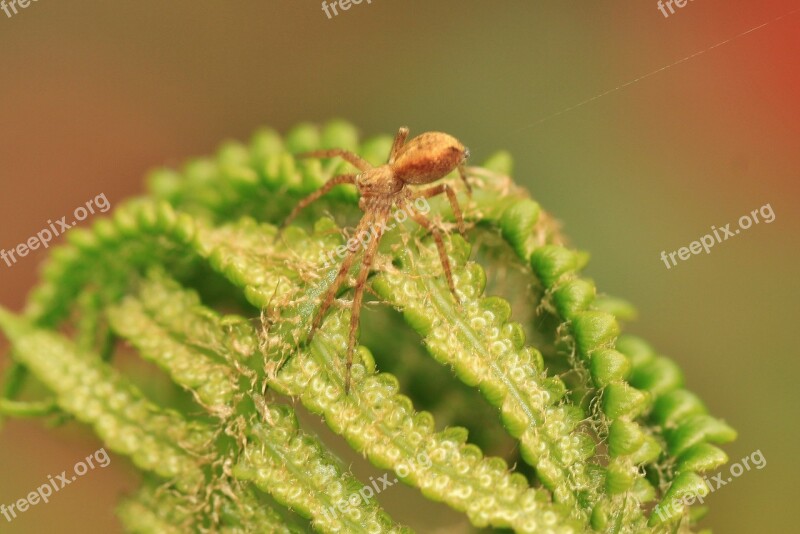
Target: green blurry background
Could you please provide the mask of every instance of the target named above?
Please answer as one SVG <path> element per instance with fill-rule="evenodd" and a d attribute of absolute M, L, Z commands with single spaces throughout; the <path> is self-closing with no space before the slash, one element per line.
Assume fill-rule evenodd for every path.
<path fill-rule="evenodd" d="M 470 147 L 476 164 L 500 147 L 515 154 L 515 178 L 564 223 L 574 245 L 593 253 L 589 271 L 603 291 L 630 299 L 640 309 L 640 319 L 627 330 L 642 335 L 683 367 L 689 387 L 741 433 L 738 441 L 726 449 L 734 462 L 760 448 L 768 467 L 746 473 L 708 498 L 712 510 L 704 524 L 719 533 L 798 532 L 791 519 L 797 487 L 798 355 L 797 347 L 800 141 L 800 11 L 800 2 L 698 0 L 664 19 L 653 0 L 632 2 L 540 1 L 477 2 L 372 0 L 328 20 L 317 1 L 228 2 L 187 0 L 120 2 L 39 0 L 13 18 L 0 17 L 0 248 L 10 248 L 101 192 L 114 204 L 141 191 L 146 170 L 212 151 L 225 138 L 247 139 L 256 127 L 268 124 L 282 131 L 302 120 L 349 119 L 370 136 L 408 125 L 415 134 L 432 128 L 454 134 Z M 11 503 L 101 446 L 77 424 L 50 431 L 37 422 L 11 421 L 0 434 L 0 503 Z M 94 471 L 9 524 L 0 517 L 0 532 L 119 532 L 111 508 L 138 480 L 126 460 L 115 456 L 108 468 Z M 769 202 L 777 217 L 667 271 L 659 256 L 662 250 L 672 251 Z M 456 531 L 458 517 L 405 487 L 388 490 L 379 497 L 396 519 L 427 531 Z M 0 303 L 19 310 L 45 255 L 40 249 L 10 268 L 0 262 Z M 611 90 L 586 104 L 540 121 Z"/>

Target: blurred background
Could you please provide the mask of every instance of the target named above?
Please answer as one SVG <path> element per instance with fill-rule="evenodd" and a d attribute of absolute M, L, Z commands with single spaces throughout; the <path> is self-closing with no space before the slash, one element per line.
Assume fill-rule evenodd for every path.
<path fill-rule="evenodd" d="M 9 249 L 102 192 L 113 205 L 143 190 L 143 177 L 149 168 L 212 152 L 226 138 L 246 140 L 254 129 L 267 124 L 283 132 L 297 122 L 344 118 L 357 124 L 365 135 L 392 133 L 402 124 L 416 133 L 433 129 L 452 133 L 469 146 L 476 164 L 498 149 L 508 149 L 515 157 L 514 177 L 560 220 L 574 245 L 593 254 L 588 271 L 602 291 L 631 300 L 640 310 L 640 319 L 627 327 L 682 365 L 689 388 L 739 431 L 739 440 L 725 448 L 733 462 L 760 449 L 768 465 L 746 473 L 706 499 L 712 510 L 703 524 L 719 533 L 792 532 L 799 467 L 797 439 L 799 362 L 797 350 L 800 158 L 800 1 L 697 0 L 665 19 L 654 0 L 633 2 L 537 1 L 480 2 L 371 0 L 328 19 L 318 1 L 223 2 L 202 0 L 116 2 L 40 0 L 9 18 L 0 10 L 0 246 Z M 102 445 L 77 424 L 50 430 L 37 421 L 10 421 L 0 434 L 0 503 L 10 504 Z M 108 468 L 93 471 L 43 505 L 37 505 L 9 524 L 0 517 L 0 532 L 119 532 L 112 506 L 138 483 L 132 467 L 116 455 Z M 668 270 L 659 257 L 662 250 L 673 251 L 769 202 L 777 217 Z M 47 252 L 38 249 L 11 267 L 0 262 L 0 304 L 19 311 Z M 379 498 L 398 521 L 412 523 L 415 515 L 447 513 L 443 505 L 402 506 L 402 488 Z"/>

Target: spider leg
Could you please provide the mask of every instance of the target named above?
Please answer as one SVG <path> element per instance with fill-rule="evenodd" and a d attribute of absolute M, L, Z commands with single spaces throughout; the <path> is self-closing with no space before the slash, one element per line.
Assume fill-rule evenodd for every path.
<path fill-rule="evenodd" d="M 388 164 L 393 164 L 400 149 L 404 144 L 409 134 L 409 129 L 406 127 L 401 127 L 395 137 L 390 153 Z"/>
<path fill-rule="evenodd" d="M 460 234 L 465 235 L 465 226 L 461 209 L 454 191 L 448 184 L 440 184 L 430 188 L 419 191 L 413 198 L 431 198 L 445 192 L 447 196 L 457 222 Z"/>
<path fill-rule="evenodd" d="M 427 230 L 433 235 L 449 288 L 456 302 L 460 304 L 460 300 L 457 295 L 452 277 L 452 272 L 448 256 L 447 255 L 441 233 L 437 227 L 424 215 L 418 212 L 411 210 L 407 210 L 410 214 L 411 218 L 421 226 Z M 407 206 L 407 200 L 400 203 L 404 210 Z"/>
<path fill-rule="evenodd" d="M 360 270 L 356 281 L 354 297 L 352 304 L 349 336 L 348 343 L 346 368 L 345 383 L 345 393 L 349 394 L 351 382 L 351 369 L 353 360 L 353 356 L 357 341 L 356 337 L 359 325 L 361 309 L 366 282 L 368 276 L 382 236 L 382 225 L 379 223 L 385 223 L 389 215 L 388 209 L 377 214 L 374 220 L 377 224 L 376 234 L 367 246 L 361 264 Z"/>
<path fill-rule="evenodd" d="M 317 330 L 320 326 L 323 318 L 325 314 L 332 304 L 336 294 L 345 280 L 355 258 L 359 251 L 355 250 L 349 250 L 333 282 L 326 292 L 320 307 L 315 316 L 307 339 L 307 343 L 311 342 Z M 366 213 L 362 218 L 356 229 L 355 235 L 357 236 L 369 228 L 374 219 L 372 214 Z"/>
<path fill-rule="evenodd" d="M 457 168 L 461 179 L 464 183 L 467 189 L 468 194 L 471 198 L 472 194 L 472 188 L 467 180 L 466 171 L 466 167 L 462 162 Z"/>
<path fill-rule="evenodd" d="M 303 153 L 295 155 L 296 158 L 327 158 L 340 157 L 357 168 L 362 172 L 367 171 L 373 168 L 367 161 L 354 153 L 343 149 L 331 149 L 327 150 L 320 150 Z"/>
<path fill-rule="evenodd" d="M 355 174 L 345 174 L 336 176 L 330 179 L 321 187 L 298 202 L 293 210 L 280 226 L 278 235 L 298 215 L 300 211 L 330 191 L 335 186 L 343 184 L 355 184 Z"/>

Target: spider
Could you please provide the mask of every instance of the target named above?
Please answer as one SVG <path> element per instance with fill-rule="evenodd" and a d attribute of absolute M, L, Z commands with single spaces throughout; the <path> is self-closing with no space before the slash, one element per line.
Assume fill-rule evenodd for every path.
<path fill-rule="evenodd" d="M 457 139 L 443 132 L 426 132 L 406 142 L 410 130 L 402 126 L 396 135 L 386 164 L 374 167 L 354 153 L 341 149 L 322 150 L 299 154 L 298 158 L 327 158 L 340 157 L 358 169 L 360 173 L 334 176 L 319 189 L 298 202 L 281 227 L 285 227 L 306 207 L 338 185 L 354 184 L 359 192 L 359 208 L 364 213 L 355 231 L 356 236 L 372 231 L 373 237 L 364 247 L 364 253 L 354 290 L 347 352 L 345 392 L 350 393 L 351 369 L 365 284 L 381 238 L 387 228 L 385 224 L 393 206 L 408 213 L 413 220 L 433 235 L 449 288 L 454 297 L 458 301 L 441 232 L 424 214 L 409 208 L 413 200 L 430 198 L 445 193 L 454 212 L 460 234 L 464 235 L 465 229 L 462 212 L 453 189 L 445 183 L 420 190 L 412 190 L 406 186 L 428 184 L 443 178 L 456 168 L 470 195 L 472 191 L 466 177 L 465 164 L 470 152 Z M 358 247 L 351 247 L 345 257 L 336 277 L 324 296 L 320 307 L 315 315 L 307 341 L 311 342 L 337 292 L 345 280 L 358 253 Z"/>

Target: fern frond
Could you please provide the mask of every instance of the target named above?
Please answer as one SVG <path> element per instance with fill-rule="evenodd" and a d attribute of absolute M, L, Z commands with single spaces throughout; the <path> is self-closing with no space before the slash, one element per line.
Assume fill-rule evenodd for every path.
<path fill-rule="evenodd" d="M 360 214 L 355 187 L 339 186 L 279 235 L 277 227 L 298 200 L 351 166 L 338 160 L 296 159 L 296 153 L 333 148 L 351 149 L 375 165 L 384 163 L 393 139 L 384 135 L 361 143 L 353 126 L 339 120 L 320 127 L 302 123 L 283 138 L 269 128 L 257 132 L 249 144 L 227 141 L 213 157 L 190 160 L 181 170 L 159 169 L 148 176 L 149 195 L 120 204 L 112 217 L 67 234 L 68 244 L 54 248 L 22 315 L 0 309 L 0 328 L 11 341 L 13 362 L 0 401 L 0 416 L 45 417 L 59 409 L 91 427 L 110 450 L 129 458 L 147 478 L 141 490 L 119 505 L 118 514 L 128 532 L 324 532 L 408 532 L 385 513 L 372 494 L 344 504 L 351 496 L 377 492 L 351 474 L 321 439 L 299 423 L 293 407 L 302 404 L 366 459 L 429 498 L 464 513 L 475 527 L 509 528 L 521 533 L 623 533 L 689 531 L 695 516 L 679 505 L 684 494 L 704 491 L 702 475 L 728 461 L 719 445 L 736 438 L 735 430 L 709 414 L 700 400 L 685 388 L 680 368 L 640 339 L 623 333 L 620 322 L 636 314 L 629 303 L 601 294 L 581 272 L 589 256 L 569 248 L 554 219 L 511 179 L 511 155 L 501 152 L 470 172 L 475 194 L 463 198 L 469 233 L 445 239 L 459 302 L 451 296 L 433 243 L 412 223 L 401 224 L 384 237 L 367 287 L 385 306 L 399 311 L 376 336 L 381 353 L 414 348 L 414 356 L 399 354 L 408 369 L 380 370 L 367 346 L 359 346 L 352 369 L 353 389 L 345 393 L 345 366 L 350 316 L 347 306 L 332 305 L 312 342 L 307 340 L 314 313 L 340 267 L 327 263 L 328 253 L 343 244 L 345 230 Z M 112 365 L 124 343 L 163 372 L 168 383 L 192 397 L 181 406 L 162 406 L 147 398 L 134 379 Z M 473 443 L 466 428 L 441 424 L 462 409 L 472 413 L 464 419 L 480 426 L 477 414 L 496 414 L 501 426 L 488 428 Z M 424 369 L 446 366 L 456 376 L 445 385 L 418 381 L 424 352 L 412 347 L 418 340 L 432 358 Z M 515 440 L 522 462 L 490 455 L 478 445 L 495 439 Z M 53 397 L 18 401 L 29 372 Z M 447 230 L 455 216 L 445 199 L 430 201 L 435 222 Z M 425 399 L 440 395 L 453 403 L 437 413 L 438 425 L 419 392 Z M 336 303 L 346 303 L 350 281 L 346 281 Z M 505 285 L 494 282 L 512 271 L 516 277 Z"/>

